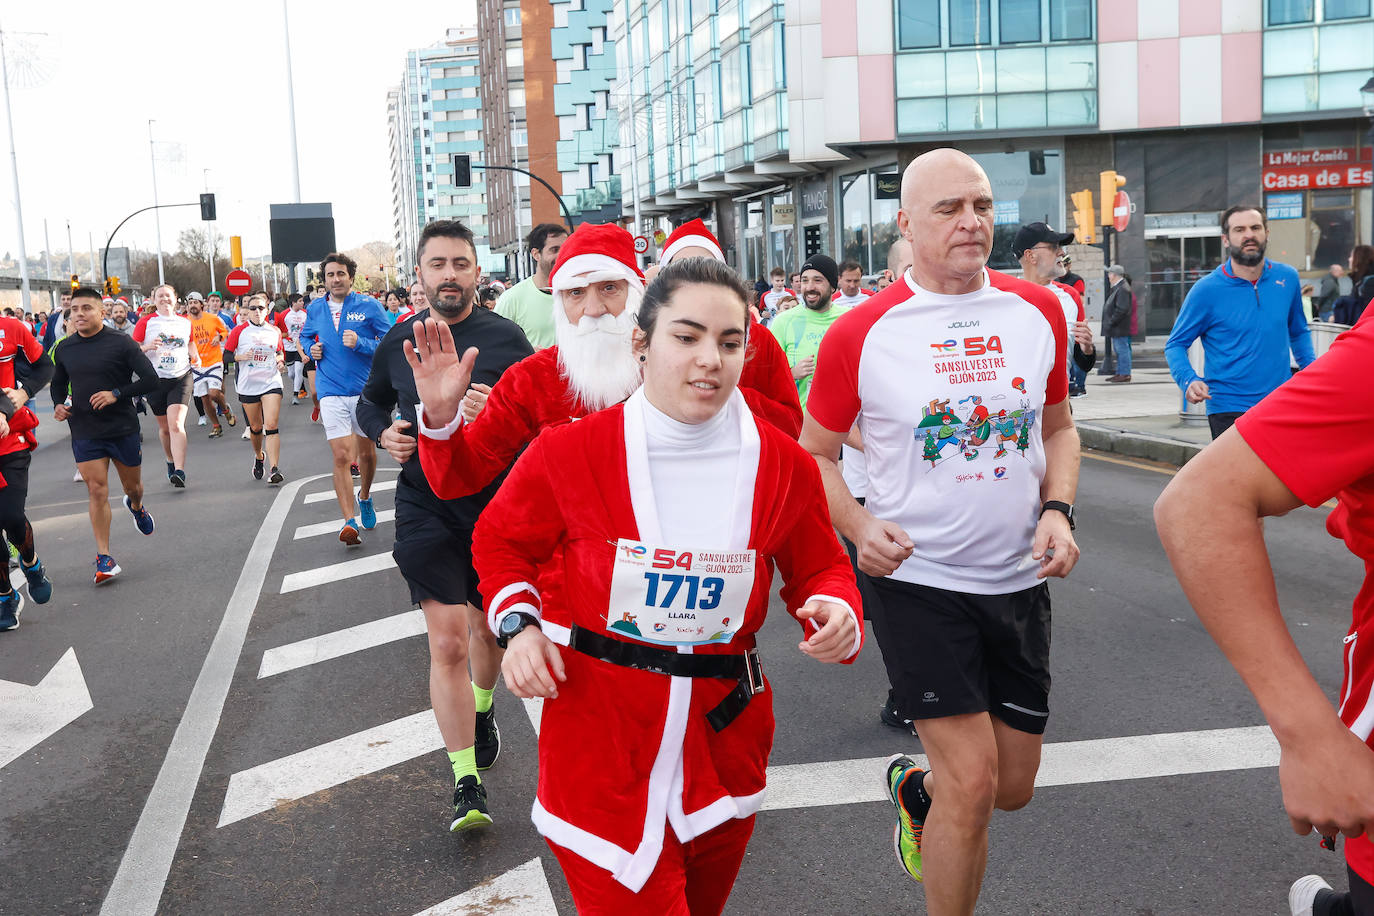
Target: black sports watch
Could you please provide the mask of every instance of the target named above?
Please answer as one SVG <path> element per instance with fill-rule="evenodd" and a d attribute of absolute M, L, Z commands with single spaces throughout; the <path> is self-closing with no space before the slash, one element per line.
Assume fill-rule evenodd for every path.
<path fill-rule="evenodd" d="M 534 615 L 524 612 L 516 611 L 503 617 L 498 627 L 496 641 L 500 648 L 505 649 L 509 641 L 529 626 L 539 627 L 540 620 Z"/>
<path fill-rule="evenodd" d="M 1076 530 L 1076 520 L 1073 505 L 1065 502 L 1054 500 L 1049 500 L 1042 503 L 1041 516 L 1047 511 L 1053 510 L 1061 512 L 1067 517 L 1071 530 Z"/>
<path fill-rule="evenodd" d="M 121 392 L 119 388 L 113 388 L 110 393 L 117 400 L 121 397 Z"/>

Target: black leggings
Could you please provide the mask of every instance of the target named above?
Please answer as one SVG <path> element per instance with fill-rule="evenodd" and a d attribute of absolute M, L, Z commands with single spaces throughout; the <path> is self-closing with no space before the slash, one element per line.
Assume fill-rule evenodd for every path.
<path fill-rule="evenodd" d="M 1323 891 L 1318 894 L 1313 906 L 1313 916 L 1374 916 L 1374 887 L 1347 866 L 1349 886 L 1349 892 L 1345 893 Z"/>
<path fill-rule="evenodd" d="M 0 456 L 0 473 L 7 485 L 0 489 L 0 530 L 7 541 L 18 549 L 23 559 L 30 562 L 34 557 L 33 533 L 25 514 L 31 452 L 26 450 Z M 0 584 L 0 593 L 7 593 L 9 589 L 8 577 L 4 576 L 4 582 Z M 0 555 L 0 562 L 4 561 L 4 557 Z"/>

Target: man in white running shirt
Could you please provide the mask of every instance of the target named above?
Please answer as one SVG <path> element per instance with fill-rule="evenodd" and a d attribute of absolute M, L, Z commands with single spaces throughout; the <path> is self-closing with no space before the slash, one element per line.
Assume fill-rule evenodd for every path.
<path fill-rule="evenodd" d="M 191 368 L 200 368 L 198 350 L 192 344 L 192 325 L 189 319 L 174 312 L 177 302 L 175 289 L 171 285 L 164 284 L 155 288 L 151 297 L 156 311 L 139 320 L 131 336 L 149 356 L 159 377 L 158 387 L 145 397 L 159 425 L 159 434 L 166 460 L 168 481 L 176 488 L 184 488 L 186 484 L 185 468 L 187 452 L 185 421 L 193 390 Z"/>

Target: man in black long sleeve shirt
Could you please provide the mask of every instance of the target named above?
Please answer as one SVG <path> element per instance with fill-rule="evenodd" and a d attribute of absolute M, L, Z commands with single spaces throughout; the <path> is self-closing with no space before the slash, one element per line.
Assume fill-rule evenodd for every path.
<path fill-rule="evenodd" d="M 138 418 L 132 398 L 153 391 L 159 379 L 147 355 L 132 338 L 104 326 L 100 293 L 84 288 L 73 292 L 69 328 L 75 331 L 53 346 L 52 358 L 55 368 L 51 384 L 55 419 L 70 422 L 72 449 L 78 468 L 88 488 L 90 517 L 97 547 L 94 581 L 97 586 L 117 576 L 122 571 L 109 553 L 111 513 L 108 501 L 108 463 L 113 460 L 125 494 L 123 501 L 143 535 L 154 533 L 154 519 L 142 504 L 141 447 Z"/>
<path fill-rule="evenodd" d="M 534 352 L 518 325 L 474 305 L 480 270 L 471 233 L 458 221 L 440 220 L 427 225 L 419 238 L 417 272 L 431 307 L 392 328 L 378 346 L 357 409 L 358 423 L 368 436 L 403 466 L 396 490 L 396 541 L 393 555 L 415 601 L 426 615 L 431 659 L 430 692 L 436 719 L 455 773 L 452 832 L 491 823 L 478 770 L 491 767 L 500 749 L 491 698 L 502 655 L 486 622 L 471 556 L 472 531 L 478 516 L 499 486 L 499 479 L 479 493 L 456 500 L 438 499 L 425 479 L 416 450 L 416 409 L 419 402 L 405 344 L 413 338 L 415 323 L 431 318 L 448 322 L 458 348 L 478 347 L 474 380 L 493 385 L 505 369 Z"/>

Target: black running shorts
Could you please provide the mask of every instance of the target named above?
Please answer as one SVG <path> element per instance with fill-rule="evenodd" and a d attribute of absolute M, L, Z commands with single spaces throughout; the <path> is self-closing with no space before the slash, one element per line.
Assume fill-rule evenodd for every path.
<path fill-rule="evenodd" d="M 947 716 L 987 712 L 1019 731 L 1043 735 L 1048 717 L 1051 607 L 1047 583 L 1005 595 L 968 594 L 861 574 L 871 588 L 865 593 L 865 616 L 873 622 L 898 709 L 918 722 Z"/>
<path fill-rule="evenodd" d="M 188 370 L 184 375 L 174 378 L 159 378 L 156 388 L 145 396 L 155 416 L 165 416 L 169 406 L 178 404 L 189 407 L 192 399 L 193 382 L 192 373 Z"/>
<path fill-rule="evenodd" d="M 409 588 L 412 602 L 418 604 L 423 600 L 431 600 L 450 605 L 472 604 L 479 609 L 483 606 L 471 554 L 472 529 L 458 524 L 440 498 L 409 484 L 403 475 L 397 482 L 395 501 L 396 506 L 394 559 Z"/>

